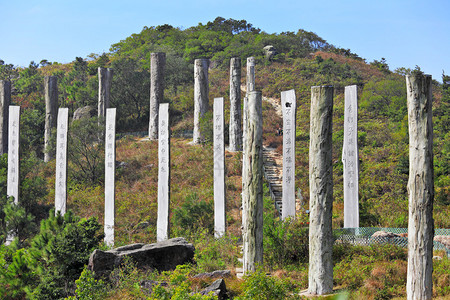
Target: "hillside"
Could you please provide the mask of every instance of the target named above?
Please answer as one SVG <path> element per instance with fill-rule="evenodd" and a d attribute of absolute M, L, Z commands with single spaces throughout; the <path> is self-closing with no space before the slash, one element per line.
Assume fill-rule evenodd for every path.
<path fill-rule="evenodd" d="M 48 232 L 56 236 L 83 232 L 97 242 L 102 239 L 88 231 L 103 223 L 104 196 L 102 155 L 103 149 L 97 138 L 96 120 L 70 125 L 68 207 L 76 216 L 90 220 L 88 225 L 77 219 L 47 221 L 49 225 L 39 227 L 38 223 L 48 217 L 54 201 L 54 162 L 43 164 L 43 133 L 45 113 L 43 78 L 47 75 L 57 75 L 60 107 L 69 107 L 70 115 L 78 108 L 87 105 L 96 107 L 98 83 L 97 67 L 114 67 L 111 107 L 117 107 L 117 161 L 121 163 L 116 175 L 116 246 L 137 242 L 150 243 L 156 241 L 157 181 L 157 142 L 144 141 L 130 133 L 147 131 L 149 111 L 150 52 L 162 51 L 167 53 L 165 101 L 169 103 L 172 135 L 171 146 L 171 236 L 187 236 L 198 248 L 198 266 L 188 272 L 211 271 L 218 268 L 233 268 L 238 265 L 241 218 L 241 153 L 226 153 L 227 222 L 229 235 L 222 241 L 215 241 L 211 236 L 213 221 L 213 156 L 210 141 L 200 146 L 187 145 L 189 140 L 180 136 L 193 129 L 193 59 L 207 57 L 213 62 L 209 71 L 210 89 L 210 108 L 214 97 L 225 97 L 225 120 L 229 120 L 229 58 L 239 55 L 243 61 L 241 85 L 245 85 L 245 61 L 250 55 L 256 58 L 256 86 L 265 96 L 279 100 L 281 91 L 295 89 L 297 100 L 296 159 L 296 184 L 308 204 L 309 197 L 308 168 L 310 86 L 331 85 L 335 87 L 333 119 L 333 173 L 334 187 L 333 228 L 343 227 L 343 168 L 341 160 L 343 137 L 344 103 L 344 86 L 358 85 L 358 138 L 360 165 L 360 205 L 361 227 L 408 227 L 408 197 L 406 188 L 409 170 L 405 75 L 412 71 L 407 69 L 390 70 L 384 59 L 368 63 L 348 49 L 337 48 L 312 32 L 303 31 L 269 34 L 243 20 L 219 19 L 186 29 L 175 28 L 167 24 L 145 28 L 140 32 L 112 45 L 109 53 L 93 54 L 86 58 L 77 57 L 71 64 L 43 61 L 24 68 L 17 68 L 6 63 L 0 64 L 0 79 L 11 79 L 13 87 L 12 102 L 22 107 L 21 124 L 21 203 L 17 208 L 9 204 L 6 198 L 6 155 L 0 160 L 1 207 L 5 208 L 0 215 L 2 241 L 13 223 L 21 230 L 18 243 L 8 250 L 2 245 L 0 262 L 11 262 L 15 256 L 16 270 L 0 270 L 0 294 L 22 297 L 34 289 L 43 295 L 52 281 L 66 287 L 56 298 L 74 293 L 74 282 L 83 268 L 83 257 L 69 275 L 64 273 L 68 266 L 52 260 L 58 251 L 52 248 Z M 376 250 L 347 247 L 336 251 L 336 283 L 357 295 L 373 299 L 380 290 L 400 297 L 404 295 L 403 281 L 406 277 L 405 253 L 402 249 L 382 248 L 378 254 Z M 293 224 L 284 224 L 277 219 L 266 189 L 265 246 L 266 271 L 282 270 L 275 275 L 283 279 L 283 288 L 290 290 L 305 288 L 306 254 L 303 250 L 308 216 L 301 213 Z M 450 228 L 450 86 L 446 75 L 442 84 L 433 81 L 433 109 L 435 185 L 434 219 L 436 228 Z M 276 135 L 276 129 L 283 123 L 269 104 L 263 103 L 263 141 L 281 153 L 281 137 Z M 436 296 L 448 296 L 448 260 L 444 259 L 436 265 Z M 108 294 L 110 299 L 145 298 L 138 292 L 133 296 L 132 282 L 127 286 L 123 277 Z M 230 288 L 235 295 L 241 295 L 244 287 L 234 278 Z M 263 49 L 267 45 L 274 46 L 278 53 L 268 58 Z M 24 277 L 13 284 L 9 282 L 21 268 Z M 79 145 L 91 145 L 95 142 L 95 147 L 88 147 L 90 152 L 77 151 Z M 358 272 L 359 264 L 371 265 L 363 274 Z M 205 130 L 212 131 L 211 121 L 204 120 Z M 88 242 L 83 256 L 93 247 Z M 17 257 L 33 263 L 18 263 Z M 56 223 L 60 224 L 59 231 L 51 228 Z M 33 256 L 33 250 L 46 260 Z"/>

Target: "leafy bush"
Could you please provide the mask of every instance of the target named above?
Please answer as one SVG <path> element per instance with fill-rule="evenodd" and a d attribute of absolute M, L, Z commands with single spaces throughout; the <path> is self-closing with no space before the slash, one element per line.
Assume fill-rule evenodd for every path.
<path fill-rule="evenodd" d="M 75 281 L 77 287 L 75 293 L 77 297 L 71 296 L 66 299 L 71 300 L 104 300 L 107 292 L 107 286 L 103 280 L 96 280 L 92 271 L 91 271 L 86 268 L 84 268 L 78 280 Z"/>
<path fill-rule="evenodd" d="M 210 234 L 204 231 L 195 239 L 194 244 L 196 248 L 195 256 L 198 272 L 211 272 L 217 270 L 221 270 L 236 266 L 237 264 L 238 247 L 237 238 L 234 238 L 228 235 L 225 235 L 219 238 L 216 238 Z"/>
<path fill-rule="evenodd" d="M 288 265 L 295 265 L 303 263 L 307 263 L 309 255 L 309 237 L 308 222 L 300 219 L 288 219 L 283 221 L 278 219 L 271 218 L 266 215 L 264 222 L 264 260 L 272 267 L 277 266 L 281 268 Z"/>
<path fill-rule="evenodd" d="M 188 235 L 196 231 L 201 231 L 205 230 L 210 234 L 214 233 L 214 215 L 213 204 L 199 199 L 196 193 L 190 193 L 185 199 L 185 200 L 181 206 L 174 209 L 173 216 L 173 223 L 175 227 L 173 229 L 176 235 Z"/>
<path fill-rule="evenodd" d="M 243 285 L 243 295 L 235 298 L 238 300 L 251 300 L 255 299 L 264 300 L 270 300 L 285 299 L 288 297 L 288 293 L 286 285 L 278 279 L 273 277 L 267 276 L 262 268 L 258 268 L 254 273 L 245 278 L 245 281 Z"/>

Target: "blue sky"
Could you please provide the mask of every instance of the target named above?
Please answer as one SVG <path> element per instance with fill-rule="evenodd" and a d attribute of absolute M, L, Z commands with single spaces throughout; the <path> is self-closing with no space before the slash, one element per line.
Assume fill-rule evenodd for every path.
<path fill-rule="evenodd" d="M 184 28 L 214 20 L 218 15 L 225 18 L 244 19 L 266 32 L 271 33 L 303 29 L 314 32 L 335 46 L 350 49 L 369 62 L 384 57 L 392 70 L 401 67 L 414 68 L 417 64 L 425 73 L 433 75 L 434 79 L 441 81 L 442 70 L 450 75 L 450 0 L 370 0 L 322 0 L 318 1 L 288 0 L 269 1 L 243 0 L 238 1 L 234 0 L 220 1 L 216 0 L 130 0 L 126 1 L 82 0 L 0 0 L 0 59 L 18 66 L 28 66 L 30 61 L 38 62 L 43 59 L 65 63 L 73 61 L 76 56 L 85 57 L 91 53 L 101 54 L 108 51 L 112 44 L 141 31 L 144 26 L 153 26 L 167 24 Z"/>

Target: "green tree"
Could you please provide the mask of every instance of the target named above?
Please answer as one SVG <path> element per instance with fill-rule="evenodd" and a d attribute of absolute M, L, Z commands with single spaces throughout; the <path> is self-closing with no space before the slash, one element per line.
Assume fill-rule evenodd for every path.
<path fill-rule="evenodd" d="M 98 118 L 86 118 L 74 121 L 72 123 L 69 128 L 68 143 L 68 158 L 73 167 L 70 168 L 69 175 L 70 180 L 73 180 L 75 184 L 89 184 L 94 185 L 103 183 L 104 173 L 104 141 L 103 137 L 104 130 L 104 126 L 99 124 Z M 100 124 L 103 122 L 100 119 Z"/>

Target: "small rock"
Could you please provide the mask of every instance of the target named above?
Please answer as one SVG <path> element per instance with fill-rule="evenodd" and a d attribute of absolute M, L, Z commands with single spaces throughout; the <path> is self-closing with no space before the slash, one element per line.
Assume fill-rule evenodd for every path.
<path fill-rule="evenodd" d="M 168 286 L 167 282 L 159 282 L 151 280 L 143 280 L 145 281 L 141 281 L 140 285 L 142 289 L 146 290 L 146 293 L 150 296 L 153 291 L 153 287 L 156 286 L 160 285 L 164 287 L 166 287 Z"/>
<path fill-rule="evenodd" d="M 223 279 L 219 279 L 215 281 L 209 286 L 205 289 L 200 292 L 201 295 L 207 295 L 211 292 L 220 300 L 224 299 L 228 299 L 227 291 L 226 287 L 225 282 Z"/>
<path fill-rule="evenodd" d="M 144 229 L 150 226 L 150 223 L 145 221 L 144 222 L 140 222 L 140 223 L 136 225 L 136 229 L 141 230 L 139 229 Z"/>
<path fill-rule="evenodd" d="M 376 232 L 372 235 L 372 239 L 374 237 L 387 238 L 391 238 L 400 237 L 400 235 L 398 234 L 393 233 L 384 231 L 378 231 Z"/>
<path fill-rule="evenodd" d="M 213 279 L 214 278 L 224 278 L 231 277 L 231 271 L 229 270 L 218 270 L 211 272 L 207 273 L 203 273 L 195 275 L 193 278 L 197 278 L 202 279 L 209 278 Z"/>
<path fill-rule="evenodd" d="M 129 166 L 129 163 L 125 162 L 116 161 L 116 169 L 123 168 L 125 168 Z"/>

